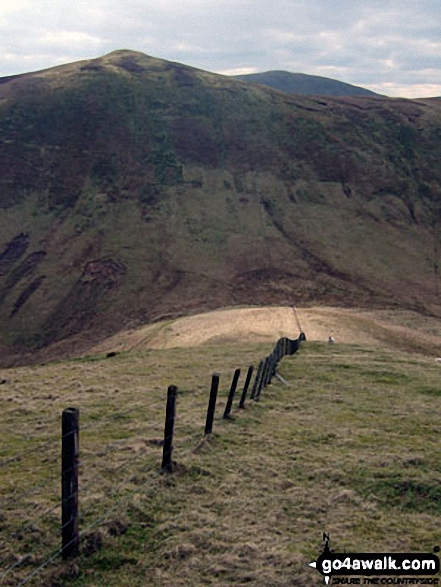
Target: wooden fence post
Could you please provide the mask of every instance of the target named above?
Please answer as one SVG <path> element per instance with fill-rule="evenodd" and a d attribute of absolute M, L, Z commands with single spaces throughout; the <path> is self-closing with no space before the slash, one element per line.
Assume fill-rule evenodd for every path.
<path fill-rule="evenodd" d="M 228 398 L 224 412 L 223 418 L 225 419 L 231 416 L 230 415 L 230 414 L 237 386 L 238 381 L 240 374 L 240 369 L 237 369 L 234 374 Z"/>
<path fill-rule="evenodd" d="M 279 360 L 277 354 L 278 353 L 275 353 L 273 359 L 272 364 L 271 379 L 274 375 L 275 376 L 278 365 Z"/>
<path fill-rule="evenodd" d="M 254 400 L 257 392 L 258 386 L 262 377 L 263 368 L 264 364 L 263 360 L 261 360 L 258 367 L 256 377 L 254 381 L 254 382 L 250 399 Z"/>
<path fill-rule="evenodd" d="M 269 355 L 266 360 L 265 375 L 264 379 L 264 383 L 263 387 L 266 388 L 269 383 L 270 373 L 271 363 L 271 359 Z"/>
<path fill-rule="evenodd" d="M 266 386 L 266 379 L 267 375 L 269 358 L 267 357 L 264 361 L 263 365 L 262 374 L 258 385 L 256 391 L 255 397 L 255 401 L 260 401 L 260 397 L 262 389 Z"/>
<path fill-rule="evenodd" d="M 166 414 L 164 432 L 163 457 L 162 462 L 162 470 L 172 473 L 173 469 L 172 457 L 173 445 L 173 439 L 176 410 L 177 388 L 175 385 L 168 386 L 167 395 Z"/>
<path fill-rule="evenodd" d="M 274 372 L 275 366 L 275 359 L 274 354 L 273 354 L 269 356 L 269 364 L 268 375 L 267 384 L 269 385 L 271 383 Z"/>
<path fill-rule="evenodd" d="M 278 340 L 279 357 L 279 361 L 283 359 L 283 338 L 282 338 Z"/>
<path fill-rule="evenodd" d="M 275 350 L 275 355 L 276 361 L 277 363 L 282 359 L 281 346 L 280 344 L 281 342 L 280 338 L 276 345 Z"/>
<path fill-rule="evenodd" d="M 253 372 L 254 368 L 253 365 L 250 365 L 247 374 L 245 383 L 243 389 L 239 405 L 238 407 L 244 410 L 246 397 L 249 386 Z"/>
<path fill-rule="evenodd" d="M 62 558 L 65 559 L 78 555 L 79 549 L 78 514 L 78 472 L 79 450 L 79 410 L 75 408 L 67 408 L 62 413 L 62 452 L 61 477 L 62 543 Z"/>
<path fill-rule="evenodd" d="M 256 392 L 255 396 L 255 400 L 258 401 L 261 393 L 261 391 L 265 384 L 266 371 L 267 367 L 267 358 L 263 359 L 263 364 L 261 376 Z"/>
<path fill-rule="evenodd" d="M 210 393 L 209 403 L 207 413 L 205 429 L 205 434 L 207 435 L 212 433 L 213 423 L 216 404 L 219 382 L 219 374 L 215 373 L 212 377 L 212 381 Z"/>
<path fill-rule="evenodd" d="M 269 356 L 265 359 L 264 369 L 263 384 L 260 391 L 266 387 L 268 383 L 269 363 Z"/>

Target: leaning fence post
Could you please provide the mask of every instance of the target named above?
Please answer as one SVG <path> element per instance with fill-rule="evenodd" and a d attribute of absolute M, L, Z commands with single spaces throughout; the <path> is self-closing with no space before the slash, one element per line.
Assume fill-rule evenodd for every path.
<path fill-rule="evenodd" d="M 280 361 L 280 348 L 279 343 L 278 341 L 275 347 L 274 352 L 274 353 L 276 364 Z"/>
<path fill-rule="evenodd" d="M 270 355 L 269 358 L 268 374 L 267 379 L 267 384 L 268 386 L 271 382 L 273 372 L 274 364 L 274 359 L 273 355 Z"/>
<path fill-rule="evenodd" d="M 265 361 L 263 373 L 262 384 L 260 387 L 259 385 L 260 391 L 266 387 L 268 383 L 269 360 L 269 356 L 268 356 Z"/>
<path fill-rule="evenodd" d="M 258 367 L 256 377 L 254 381 L 254 382 L 250 399 L 254 400 L 255 399 L 259 383 L 261 379 L 263 367 L 263 360 L 261 360 Z"/>
<path fill-rule="evenodd" d="M 250 365 L 247 374 L 245 383 L 243 389 L 239 405 L 238 407 L 242 410 L 245 406 L 245 403 L 246 397 L 251 379 L 254 368 L 253 365 Z"/>
<path fill-rule="evenodd" d="M 267 357 L 264 362 L 263 366 L 262 373 L 259 383 L 257 387 L 255 396 L 254 400 L 259 402 L 262 389 L 266 386 L 266 380 L 268 368 L 269 358 Z"/>
<path fill-rule="evenodd" d="M 263 388 L 267 387 L 267 386 L 269 383 L 270 372 L 271 366 L 271 360 L 270 356 L 268 356 L 265 363 L 264 376 Z"/>
<path fill-rule="evenodd" d="M 173 444 L 173 439 L 176 410 L 177 388 L 175 385 L 168 386 L 167 395 L 166 414 L 164 432 L 163 457 L 162 462 L 162 470 L 172 473 L 173 468 L 172 458 Z"/>
<path fill-rule="evenodd" d="M 270 357 L 269 375 L 268 380 L 268 384 L 270 384 L 272 380 L 272 378 L 275 372 L 276 364 L 276 360 L 274 354 L 274 352 Z"/>
<path fill-rule="evenodd" d="M 238 381 L 240 374 L 240 369 L 237 369 L 234 374 L 232 382 L 230 389 L 228 398 L 224 412 L 223 419 L 228 418 L 230 414 L 237 386 Z"/>
<path fill-rule="evenodd" d="M 284 357 L 284 342 L 282 337 L 279 341 L 279 361 L 281 361 Z"/>
<path fill-rule="evenodd" d="M 62 532 L 62 558 L 65 559 L 78 555 L 79 549 L 78 514 L 78 472 L 79 450 L 79 410 L 75 408 L 67 408 L 62 413 L 62 434 L 61 495 L 62 524 L 61 528 Z"/>
<path fill-rule="evenodd" d="M 265 387 L 271 383 L 274 365 L 274 356 L 269 354 L 268 359 L 267 375 L 266 378 Z"/>
<path fill-rule="evenodd" d="M 210 393 L 209 403 L 207 411 L 206 423 L 205 428 L 205 434 L 207 435 L 212 433 L 213 423 L 216 404 L 219 382 L 219 374 L 215 373 L 212 377 L 212 381 Z"/>

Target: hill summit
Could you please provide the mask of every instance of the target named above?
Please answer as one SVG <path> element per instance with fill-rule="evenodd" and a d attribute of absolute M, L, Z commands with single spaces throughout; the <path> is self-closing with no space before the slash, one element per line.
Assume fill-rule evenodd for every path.
<path fill-rule="evenodd" d="M 288 95 L 267 88 L 129 51 L 118 51 L 103 57 L 0 80 L 0 348 L 4 362 L 47 356 L 60 356 L 81 350 L 114 332 L 169 316 L 238 304 L 279 304 L 390 305 L 438 313 L 439 224 L 441 193 L 441 100 L 415 101 L 365 97 L 317 98 Z"/>
<path fill-rule="evenodd" d="M 266 72 L 235 76 L 237 79 L 248 82 L 257 83 L 274 88 L 286 93 L 292 94 L 314 96 L 371 96 L 371 97 L 380 95 L 369 90 L 343 82 L 321 76 L 317 76 L 300 73 L 293 73 L 285 71 L 268 71 Z"/>

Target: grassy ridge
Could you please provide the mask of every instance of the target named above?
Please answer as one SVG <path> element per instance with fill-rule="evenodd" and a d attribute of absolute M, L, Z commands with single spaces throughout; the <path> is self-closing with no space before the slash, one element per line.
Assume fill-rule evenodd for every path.
<path fill-rule="evenodd" d="M 440 497 L 440 449 L 438 441 L 439 365 L 420 356 L 365 346 L 306 343 L 298 355 L 283 360 L 280 371 L 291 387 L 276 381 L 266 389 L 259 404 L 250 404 L 229 422 L 216 421 L 214 435 L 196 449 L 202 436 L 211 372 L 221 371 L 221 396 L 217 412 L 220 417 L 234 369 L 255 362 L 271 349 L 267 346 L 216 346 L 130 354 L 5 371 L 0 374 L 8 378 L 2 398 L 2 459 L 27 450 L 32 437 L 43 443 L 57 434 L 60 409 L 72 404 L 81 408 L 81 524 L 83 528 L 102 520 L 85 534 L 81 558 L 70 566 L 51 565 L 33 584 L 57 585 L 164 586 L 205 585 L 321 585 L 324 580 L 306 565 L 318 555 L 323 530 L 329 533 L 336 551 L 383 552 L 430 552 L 439 541 Z M 11 586 L 44 561 L 47 552 L 57 548 L 59 510 L 39 516 L 58 503 L 58 440 L 53 440 L 38 457 L 29 455 L 3 469 L 1 491 L 7 505 L 2 514 L 2 568 L 33 552 L 11 575 Z M 162 454 L 158 442 L 162 435 L 166 386 L 174 381 L 180 389 L 174 458 L 178 464 L 173 476 L 157 476 Z M 15 496 L 41 484 L 45 487 L 10 504 Z"/>

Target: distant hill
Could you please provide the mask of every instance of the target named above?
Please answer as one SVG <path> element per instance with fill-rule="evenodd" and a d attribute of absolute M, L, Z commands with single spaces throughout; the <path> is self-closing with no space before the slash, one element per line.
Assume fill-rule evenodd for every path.
<path fill-rule="evenodd" d="M 369 90 L 332 79 L 319 76 L 310 75 L 299 73 L 292 73 L 284 71 L 269 71 L 267 72 L 235 76 L 236 79 L 247 82 L 257 83 L 268 86 L 286 93 L 299 95 L 320 96 L 380 96 Z"/>
<path fill-rule="evenodd" d="M 123 328 L 139 326 L 163 317 L 241 304 L 314 304 L 400 307 L 440 314 L 438 271 L 441 246 L 441 101 L 292 96 L 272 89 L 128 51 L 118 51 L 100 58 L 0 80 L 0 362 L 74 353 Z"/>

